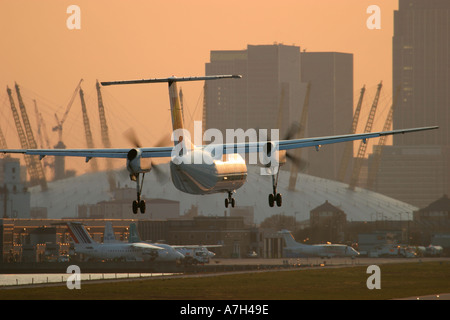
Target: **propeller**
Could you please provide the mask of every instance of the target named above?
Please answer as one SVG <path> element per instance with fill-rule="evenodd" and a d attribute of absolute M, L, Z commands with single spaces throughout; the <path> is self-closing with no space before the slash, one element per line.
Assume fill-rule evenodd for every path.
<path fill-rule="evenodd" d="M 299 170 L 302 171 L 308 167 L 309 163 L 306 161 L 286 151 L 286 158 L 290 160 L 295 167 Z M 284 140 L 288 140 L 295 139 L 298 134 L 302 132 L 302 128 L 300 124 L 296 121 L 291 124 L 285 137 L 284 136 Z"/>
<path fill-rule="evenodd" d="M 168 180 L 168 176 L 164 170 L 162 170 L 161 166 L 157 164 L 152 160 L 150 160 L 151 167 L 155 174 L 158 181 L 162 183 L 166 182 Z M 127 140 L 136 148 L 140 148 L 143 146 L 142 145 L 139 140 L 134 129 L 135 128 L 130 128 L 124 132 L 124 135 Z M 161 139 L 158 142 L 155 147 L 160 147 L 168 145 L 171 140 L 167 137 L 166 136 Z"/>

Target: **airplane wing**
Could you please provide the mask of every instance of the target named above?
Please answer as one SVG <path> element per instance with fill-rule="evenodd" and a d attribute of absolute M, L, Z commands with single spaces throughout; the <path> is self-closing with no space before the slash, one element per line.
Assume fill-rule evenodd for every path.
<path fill-rule="evenodd" d="M 153 245 L 146 243 L 132 243 L 131 245 L 136 248 L 141 249 L 150 249 L 159 250 L 163 250 L 163 248 Z"/>
<path fill-rule="evenodd" d="M 429 130 L 438 129 L 438 126 L 429 126 L 431 127 L 426 127 L 396 130 L 376 132 L 370 133 L 352 134 L 329 136 L 313 138 L 307 138 L 287 140 L 272 141 L 279 150 L 285 150 L 308 147 L 314 147 L 319 148 L 324 145 L 352 141 L 361 140 L 365 141 L 368 139 L 384 136 L 409 133 Z M 257 142 L 253 142 L 230 144 L 223 144 L 223 154 L 239 153 L 260 152 L 267 143 L 267 141 L 261 141 Z"/>
<path fill-rule="evenodd" d="M 59 156 L 82 157 L 86 157 L 86 162 L 93 158 L 111 158 L 126 159 L 128 152 L 133 148 L 123 149 L 118 149 L 106 148 L 104 149 L 0 149 L 0 153 L 4 153 L 34 155 L 39 155 L 41 159 L 46 156 Z M 153 148 L 140 148 L 143 158 L 170 157 L 173 147 L 155 147 Z"/>
<path fill-rule="evenodd" d="M 285 150 L 308 147 L 314 147 L 318 148 L 323 145 L 359 140 L 367 141 L 367 139 L 390 135 L 402 134 L 429 130 L 438 129 L 438 126 L 426 127 L 385 131 L 369 133 L 340 135 L 312 138 L 272 141 L 279 150 Z M 126 159 L 127 155 L 131 148 L 123 149 L 104 148 L 106 149 L 0 149 L 0 153 L 7 153 L 33 155 L 39 155 L 41 159 L 46 156 L 59 156 L 86 157 L 86 162 L 93 158 L 121 158 Z M 261 141 L 259 142 L 250 142 L 230 144 L 214 144 L 202 146 L 204 148 L 223 148 L 223 154 L 240 153 L 258 152 L 262 151 L 267 142 Z M 142 158 L 172 157 L 173 146 L 168 147 L 140 148 L 142 152 Z"/>
<path fill-rule="evenodd" d="M 223 247 L 223 245 L 172 245 L 173 248 L 187 248 L 191 249 L 208 248 L 216 248 Z"/>

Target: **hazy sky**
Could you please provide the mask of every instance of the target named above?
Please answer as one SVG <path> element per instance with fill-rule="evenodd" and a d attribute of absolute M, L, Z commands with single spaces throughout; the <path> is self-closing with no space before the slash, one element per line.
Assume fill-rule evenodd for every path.
<path fill-rule="evenodd" d="M 261 0 L 188 0 L 157 1 L 148 0 L 0 0 L 0 37 L 2 44 L 0 52 L 0 92 L 0 125 L 10 148 L 20 147 L 6 92 L 6 86 L 13 87 L 15 81 L 21 86 L 30 117 L 34 122 L 34 106 L 31 101 L 35 98 L 44 117 L 52 144 L 56 143 L 57 135 L 50 129 L 55 125 L 54 112 L 61 117 L 78 82 L 82 77 L 96 146 L 101 147 L 95 87 L 95 80 L 103 81 L 175 76 L 191 76 L 202 75 L 211 50 L 233 50 L 244 49 L 249 45 L 281 43 L 288 45 L 294 44 L 308 51 L 334 51 L 354 54 L 354 67 L 355 103 L 360 87 L 375 88 L 378 81 L 383 80 L 386 95 L 391 97 L 393 13 L 398 7 L 398 0 L 281 0 L 277 1 Z M 154 144 L 163 133 L 171 134 L 168 92 L 165 84 L 108 87 L 103 89 L 106 109 L 113 145 L 119 147 L 128 146 L 121 134 L 134 124 L 141 137 L 141 142 L 147 146 Z M 77 96 L 64 127 L 64 139 L 67 147 L 85 147 L 80 103 Z M 185 96 L 186 121 L 201 120 L 201 84 L 182 85 Z M 71 15 L 66 12 L 69 5 L 78 5 L 81 11 L 81 30 L 69 30 L 65 22 Z M 365 24 L 371 14 L 365 12 L 371 4 L 381 8 L 381 30 L 369 30 Z"/>

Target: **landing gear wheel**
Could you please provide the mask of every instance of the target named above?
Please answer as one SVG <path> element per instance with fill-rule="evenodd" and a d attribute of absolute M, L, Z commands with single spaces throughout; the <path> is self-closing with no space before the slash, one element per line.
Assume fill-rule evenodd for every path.
<path fill-rule="evenodd" d="M 228 196 L 225 200 L 225 206 L 227 209 L 230 204 L 231 204 L 232 207 L 235 207 L 235 199 L 231 196 L 233 195 L 233 191 L 229 191 L 231 192 L 228 192 Z"/>
<path fill-rule="evenodd" d="M 139 205 L 137 201 L 135 199 L 132 204 L 132 209 L 134 214 L 137 214 L 138 209 Z"/>
<path fill-rule="evenodd" d="M 144 214 L 146 210 L 146 205 L 145 200 L 141 200 L 139 204 L 141 214 Z"/>
<path fill-rule="evenodd" d="M 279 170 L 277 170 L 276 174 L 272 175 L 272 187 L 273 191 L 271 195 L 270 193 L 268 198 L 269 202 L 269 206 L 271 207 L 274 207 L 275 201 L 278 207 L 280 208 L 282 204 L 282 196 L 281 194 L 277 192 L 277 188 L 278 180 Z"/>
<path fill-rule="evenodd" d="M 273 194 L 269 194 L 268 200 L 269 202 L 269 206 L 272 207 L 274 206 L 274 196 Z"/>
<path fill-rule="evenodd" d="M 281 207 L 282 203 L 282 195 L 279 193 L 277 193 L 276 196 L 276 202 L 278 207 Z"/>

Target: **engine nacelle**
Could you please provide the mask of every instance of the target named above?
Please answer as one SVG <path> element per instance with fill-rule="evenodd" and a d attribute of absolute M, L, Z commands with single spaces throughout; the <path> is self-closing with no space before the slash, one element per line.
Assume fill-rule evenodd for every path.
<path fill-rule="evenodd" d="M 262 166 L 267 167 L 280 166 L 286 163 L 286 151 L 284 150 L 278 150 L 276 145 L 273 141 L 269 141 L 265 143 L 261 152 L 260 161 L 262 165 Z"/>
<path fill-rule="evenodd" d="M 141 163 L 142 150 L 134 148 L 130 150 L 127 155 L 127 169 L 129 172 L 131 177 L 139 173 L 144 173 L 150 171 L 150 167 L 144 168 L 142 168 Z"/>

